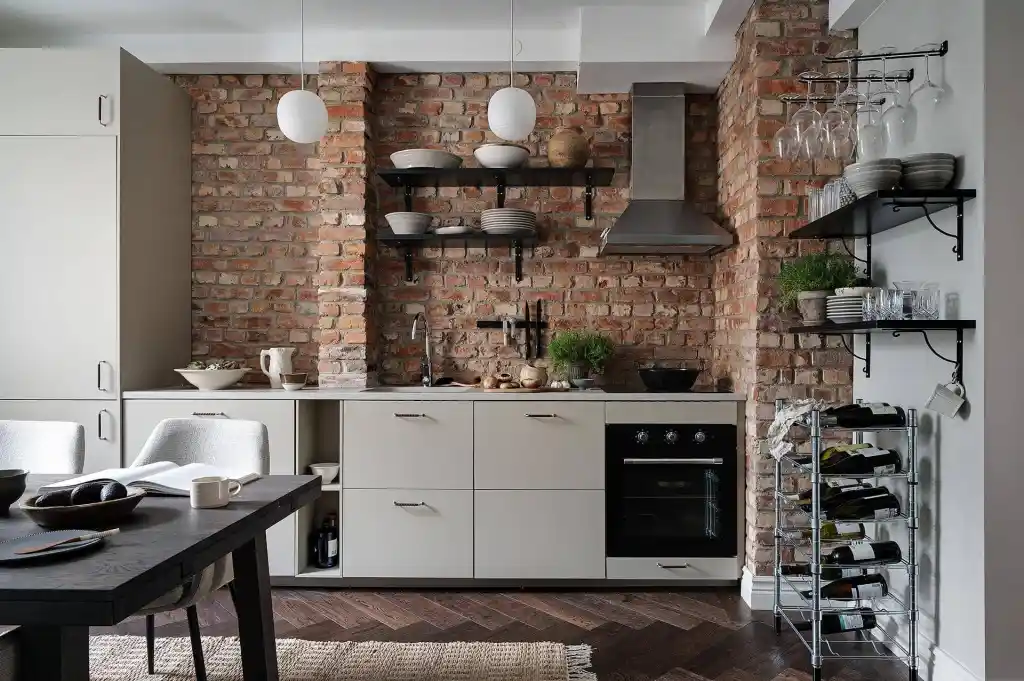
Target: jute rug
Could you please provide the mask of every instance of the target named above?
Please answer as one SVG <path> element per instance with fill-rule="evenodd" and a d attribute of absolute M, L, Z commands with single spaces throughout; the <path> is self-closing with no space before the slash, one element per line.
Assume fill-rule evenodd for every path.
<path fill-rule="evenodd" d="M 590 672 L 591 648 L 585 645 L 568 646 L 553 642 L 517 643 L 456 642 L 451 643 L 334 642 L 282 639 L 277 641 L 280 681 L 595 681 L 596 677 Z M 145 638 L 135 636 L 97 636 L 90 639 L 90 681 L 182 681 L 195 678 L 189 638 L 156 638 L 156 676 L 147 674 Z M 243 681 L 238 640 L 234 637 L 203 637 L 203 644 L 209 681 Z"/>

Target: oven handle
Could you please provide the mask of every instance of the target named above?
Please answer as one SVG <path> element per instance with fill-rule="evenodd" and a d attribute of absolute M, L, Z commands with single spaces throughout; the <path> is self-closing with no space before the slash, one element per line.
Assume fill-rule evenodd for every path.
<path fill-rule="evenodd" d="M 622 463 L 630 465 L 653 465 L 657 464 L 680 465 L 724 465 L 724 458 L 696 458 L 690 459 L 668 458 L 624 458 Z"/>

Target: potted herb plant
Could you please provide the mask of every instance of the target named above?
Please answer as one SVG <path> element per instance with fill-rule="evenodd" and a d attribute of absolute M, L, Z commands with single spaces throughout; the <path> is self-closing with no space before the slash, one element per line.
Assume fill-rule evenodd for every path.
<path fill-rule="evenodd" d="M 568 380 L 587 378 L 593 373 L 602 373 L 607 362 L 614 353 L 614 345 L 608 337 L 600 333 L 587 331 L 564 331 L 554 336 L 547 349 L 554 368 L 566 374 Z"/>
<path fill-rule="evenodd" d="M 846 256 L 838 253 L 823 252 L 811 254 L 783 263 L 777 278 L 781 293 L 781 302 L 784 308 L 796 307 L 805 323 L 823 322 L 826 318 L 826 297 L 832 294 L 838 288 L 853 286 L 857 280 L 857 270 L 853 261 Z"/>

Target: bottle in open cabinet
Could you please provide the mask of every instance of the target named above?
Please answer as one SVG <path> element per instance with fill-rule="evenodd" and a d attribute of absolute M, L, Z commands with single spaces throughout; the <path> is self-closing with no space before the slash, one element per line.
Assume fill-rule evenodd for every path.
<path fill-rule="evenodd" d="M 337 516 L 332 513 L 326 516 L 315 536 L 314 550 L 315 556 L 315 563 L 318 568 L 330 568 L 337 567 L 339 563 L 339 538 Z"/>

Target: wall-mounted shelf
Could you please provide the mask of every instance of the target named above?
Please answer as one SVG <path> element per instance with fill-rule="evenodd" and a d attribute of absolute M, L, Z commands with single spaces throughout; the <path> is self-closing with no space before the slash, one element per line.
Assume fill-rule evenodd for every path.
<path fill-rule="evenodd" d="M 976 329 L 976 320 L 881 320 L 843 323 L 825 322 L 818 324 L 790 326 L 787 330 L 791 334 L 816 334 L 820 336 L 841 336 L 848 352 L 856 358 L 864 362 L 863 373 L 870 378 L 871 354 L 870 334 L 889 333 L 898 338 L 902 333 L 921 333 L 928 348 L 935 356 L 946 362 L 954 365 L 953 378 L 957 383 L 963 384 L 963 334 L 965 330 Z M 927 334 L 934 331 L 952 331 L 956 333 L 956 359 L 951 359 L 937 352 L 931 343 Z M 845 338 L 846 334 L 865 335 L 865 356 L 855 355 Z"/>
<path fill-rule="evenodd" d="M 517 236 L 488 234 L 481 232 L 450 235 L 425 234 L 421 235 L 397 235 L 389 230 L 379 232 L 376 240 L 403 250 L 406 269 L 406 281 L 413 281 L 413 251 L 419 248 L 430 247 L 439 247 L 443 249 L 452 246 L 465 248 L 482 246 L 486 249 L 493 247 L 510 248 L 515 258 L 515 277 L 517 282 L 522 280 L 522 263 L 524 246 L 532 249 L 537 243 L 536 236 Z"/>
<path fill-rule="evenodd" d="M 395 169 L 378 169 L 377 173 L 389 186 L 405 188 L 405 205 L 407 212 L 412 210 L 413 188 L 420 187 L 460 186 L 465 187 L 497 187 L 497 207 L 504 207 L 506 188 L 516 186 L 576 186 L 585 187 L 585 213 L 588 220 L 593 218 L 593 199 L 595 187 L 610 186 L 615 172 L 613 168 L 578 168 L 523 167 L 511 169 L 467 168 L 443 169 L 433 168 Z"/>

